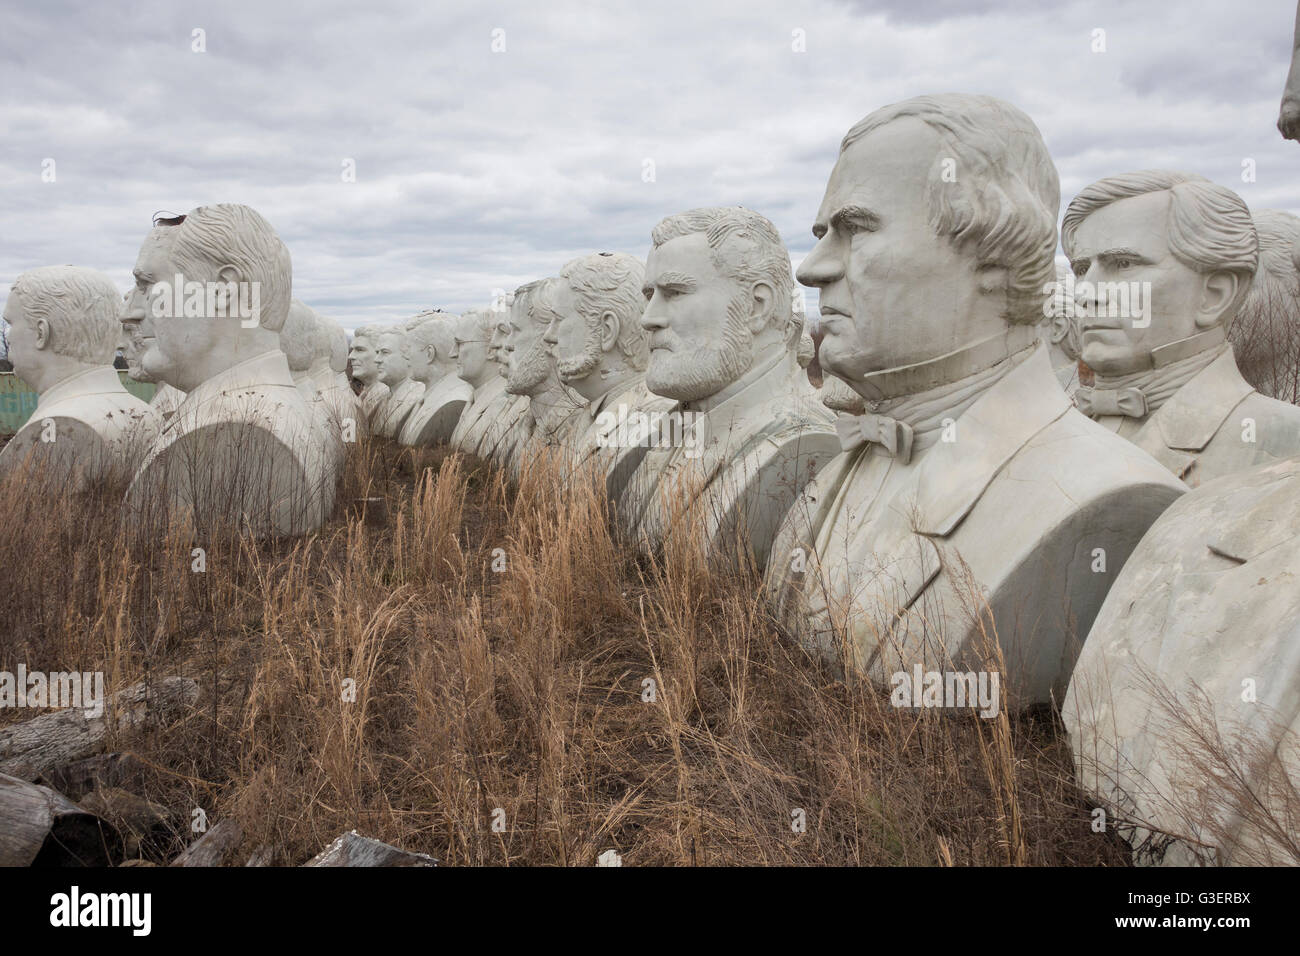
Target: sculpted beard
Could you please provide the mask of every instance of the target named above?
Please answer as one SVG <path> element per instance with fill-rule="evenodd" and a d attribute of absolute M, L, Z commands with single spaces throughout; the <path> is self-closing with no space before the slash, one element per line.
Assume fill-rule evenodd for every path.
<path fill-rule="evenodd" d="M 519 362 L 514 372 L 507 375 L 507 390 L 513 394 L 528 394 L 537 389 L 547 380 L 551 370 L 551 360 L 544 348 L 544 344 L 539 337 Z"/>
<path fill-rule="evenodd" d="M 559 377 L 565 382 L 577 381 L 585 378 L 599 366 L 601 359 L 600 336 L 600 327 L 598 321 L 586 320 L 587 335 L 582 353 L 575 359 L 563 360 L 557 358 L 556 366 Z"/>
<path fill-rule="evenodd" d="M 719 347 L 686 352 L 677 347 L 671 352 L 655 351 L 652 355 L 645 382 L 651 391 L 679 401 L 695 401 L 711 395 L 743 375 L 752 365 L 752 337 L 745 326 L 744 313 L 749 294 L 741 292 L 728 303 L 726 319 Z"/>

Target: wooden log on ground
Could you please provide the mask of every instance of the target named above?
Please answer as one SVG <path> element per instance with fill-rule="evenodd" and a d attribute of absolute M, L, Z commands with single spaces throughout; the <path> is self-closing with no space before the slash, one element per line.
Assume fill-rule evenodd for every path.
<path fill-rule="evenodd" d="M 44 714 L 27 721 L 0 729 L 0 772 L 30 781 L 58 766 L 90 756 L 102 748 L 111 727 L 122 733 L 138 727 L 166 724 L 198 698 L 198 684 L 187 678 L 169 677 L 151 683 L 141 682 L 118 693 L 100 716 L 88 718 L 81 709 L 71 708 Z"/>
<path fill-rule="evenodd" d="M 312 867 L 431 867 L 437 865 L 437 860 L 427 855 L 408 852 L 373 839 L 360 836 L 355 829 L 340 836 L 318 855 L 303 866 Z"/>
<path fill-rule="evenodd" d="M 57 792 L 8 775 L 0 774 L 0 867 L 47 866 L 113 866 L 122 859 L 122 837 L 111 824 L 77 806 Z"/>
<path fill-rule="evenodd" d="M 242 829 L 236 820 L 228 818 L 218 822 L 201 837 L 193 843 L 169 865 L 176 867 L 211 867 L 228 865 L 233 858 L 243 840 Z"/>

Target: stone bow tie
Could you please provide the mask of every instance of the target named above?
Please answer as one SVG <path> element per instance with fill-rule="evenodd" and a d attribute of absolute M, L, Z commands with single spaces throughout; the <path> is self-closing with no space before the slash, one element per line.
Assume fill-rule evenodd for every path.
<path fill-rule="evenodd" d="M 839 416 L 835 426 L 843 451 L 850 451 L 865 443 L 878 444 L 903 465 L 910 461 L 913 439 L 913 428 L 904 422 L 885 416 L 869 413 L 859 416 Z"/>
<path fill-rule="evenodd" d="M 1135 418 L 1143 418 L 1147 413 L 1147 404 L 1145 395 L 1139 388 L 1102 389 L 1087 387 L 1079 387 L 1075 393 L 1075 401 L 1078 408 L 1082 413 L 1090 417 L 1117 415 Z"/>

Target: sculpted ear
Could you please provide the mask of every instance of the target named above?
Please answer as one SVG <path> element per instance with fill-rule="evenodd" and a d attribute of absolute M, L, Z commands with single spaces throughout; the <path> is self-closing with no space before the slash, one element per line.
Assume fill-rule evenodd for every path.
<path fill-rule="evenodd" d="M 1236 300 L 1242 281 L 1240 275 L 1220 270 L 1205 277 L 1199 309 L 1196 318 L 1197 327 L 1203 329 L 1222 324 L 1230 317 L 1227 313 Z"/>
<path fill-rule="evenodd" d="M 36 320 L 35 325 L 35 347 L 42 350 L 50 347 L 52 330 L 47 320 L 42 318 Z"/>
<path fill-rule="evenodd" d="M 758 334 L 770 325 L 773 313 L 775 297 L 773 288 L 767 282 L 759 282 L 754 284 L 751 293 L 751 305 L 748 324 L 751 334 Z"/>
<path fill-rule="evenodd" d="M 621 328 L 619 317 L 611 310 L 606 310 L 599 318 L 600 347 L 603 352 L 613 349 L 617 341 Z"/>

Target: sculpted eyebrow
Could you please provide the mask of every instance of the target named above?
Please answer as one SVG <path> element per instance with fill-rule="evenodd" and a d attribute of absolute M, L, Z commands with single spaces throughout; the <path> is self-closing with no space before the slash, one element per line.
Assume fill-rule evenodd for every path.
<path fill-rule="evenodd" d="M 655 285 L 662 287 L 669 286 L 687 289 L 693 289 L 697 286 L 694 278 L 684 273 L 670 271 L 661 274 L 657 279 Z"/>
<path fill-rule="evenodd" d="M 869 230 L 875 230 L 879 228 L 880 222 L 879 216 L 864 206 L 851 204 L 842 207 L 833 214 L 830 221 L 831 225 L 837 228 L 841 228 L 846 224 L 853 224 Z"/>

